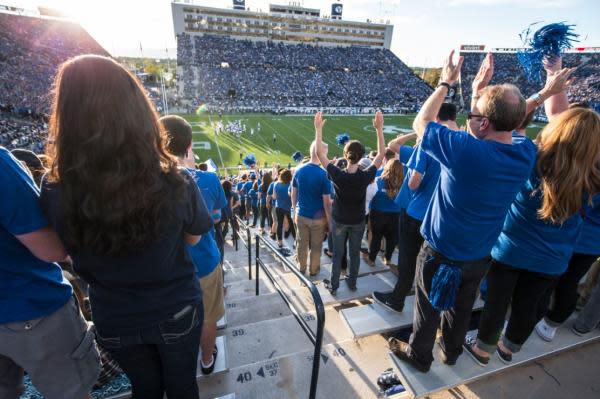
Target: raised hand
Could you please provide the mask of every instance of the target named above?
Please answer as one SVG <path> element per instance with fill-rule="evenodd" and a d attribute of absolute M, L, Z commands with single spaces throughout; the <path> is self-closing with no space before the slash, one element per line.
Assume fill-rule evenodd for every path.
<path fill-rule="evenodd" d="M 383 115 L 381 111 L 377 111 L 375 114 L 375 116 L 372 121 L 372 124 L 376 131 L 380 131 L 383 129 L 384 123 L 384 119 Z"/>
<path fill-rule="evenodd" d="M 472 85 L 472 90 L 473 96 L 477 96 L 482 89 L 483 89 L 488 85 L 492 78 L 494 71 L 494 61 L 492 53 L 488 53 L 484 59 L 477 74 L 474 79 Z"/>
<path fill-rule="evenodd" d="M 464 57 L 460 56 L 458 60 L 457 64 L 454 64 L 453 59 L 454 54 L 454 50 L 452 50 L 447 58 L 445 59 L 443 67 L 441 72 L 440 81 L 446 83 L 451 84 L 455 83 L 458 79 L 460 75 L 462 64 L 464 60 Z"/>
<path fill-rule="evenodd" d="M 315 130 L 320 131 L 322 131 L 322 129 L 326 121 L 323 117 L 321 112 L 317 112 L 315 115 L 314 120 L 314 124 Z"/>
<path fill-rule="evenodd" d="M 558 94 L 566 90 L 575 80 L 575 79 L 572 75 L 576 68 L 564 68 L 552 74 L 549 73 L 543 91 L 546 95 L 548 97 Z"/>
<path fill-rule="evenodd" d="M 545 71 L 546 69 L 547 74 L 551 75 L 556 73 L 560 71 L 562 68 L 562 57 L 558 56 L 553 56 L 555 57 L 548 58 L 544 58 L 543 60 L 543 64 Z"/>

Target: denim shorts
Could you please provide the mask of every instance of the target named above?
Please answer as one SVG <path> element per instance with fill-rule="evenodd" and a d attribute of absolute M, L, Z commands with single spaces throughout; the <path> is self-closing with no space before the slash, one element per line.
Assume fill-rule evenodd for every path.
<path fill-rule="evenodd" d="M 18 398 L 22 392 L 22 383 L 24 371 L 28 373 L 34 386 L 47 399 L 80 399 L 90 392 L 100 373 L 100 359 L 93 332 L 81 314 L 73 297 L 64 306 L 50 315 L 32 320 L 0 324 L 0 398 Z"/>

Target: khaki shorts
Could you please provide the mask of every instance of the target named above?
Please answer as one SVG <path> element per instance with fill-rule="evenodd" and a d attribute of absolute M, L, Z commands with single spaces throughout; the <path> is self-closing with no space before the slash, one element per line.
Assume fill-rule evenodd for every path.
<path fill-rule="evenodd" d="M 199 280 L 203 293 L 204 319 L 204 323 L 209 324 L 216 323 L 225 315 L 222 265 L 218 265 L 213 272 Z"/>
<path fill-rule="evenodd" d="M 0 398 L 13 398 L 21 396 L 24 370 L 28 373 L 33 384 L 46 399 L 80 399 L 90 392 L 100 373 L 100 360 L 93 332 L 88 324 L 83 318 L 75 301 L 72 297 L 63 307 L 48 316 L 27 321 L 0 324 Z"/>

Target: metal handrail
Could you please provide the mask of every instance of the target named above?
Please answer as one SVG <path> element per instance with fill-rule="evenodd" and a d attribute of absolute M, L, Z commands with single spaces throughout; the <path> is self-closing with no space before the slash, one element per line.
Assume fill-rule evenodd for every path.
<path fill-rule="evenodd" d="M 305 277 L 290 260 L 283 256 L 273 244 L 259 235 L 255 235 L 256 270 L 255 274 L 256 280 L 256 295 L 259 296 L 259 271 L 261 267 L 265 273 L 308 337 L 315 347 L 313 359 L 309 399 L 315 399 L 318 381 L 323 337 L 325 321 L 325 311 L 322 299 L 314 283 Z M 315 306 L 317 323 L 316 335 L 312 330 L 305 319 L 301 315 L 301 313 L 287 296 L 279 283 L 267 266 L 260 258 L 260 244 L 261 242 L 271 251 L 276 258 L 291 270 L 294 275 L 309 289 Z"/>
<path fill-rule="evenodd" d="M 235 216 L 237 222 L 238 228 L 245 228 L 247 237 L 245 241 L 241 236 L 240 237 L 237 231 L 235 233 L 240 241 L 245 245 L 247 249 L 248 261 L 248 276 L 249 280 L 252 280 L 252 244 L 250 227 L 237 215 Z M 237 250 L 237 241 L 236 243 L 236 252 Z"/>

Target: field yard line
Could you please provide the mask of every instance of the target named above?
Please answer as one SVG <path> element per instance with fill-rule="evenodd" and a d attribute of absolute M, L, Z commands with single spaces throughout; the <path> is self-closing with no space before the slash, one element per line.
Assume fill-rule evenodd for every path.
<path fill-rule="evenodd" d="M 210 127 L 213 129 L 213 133 L 215 138 L 215 143 L 217 147 L 217 149 L 222 166 L 222 168 L 225 168 L 224 162 L 222 156 L 218 142 L 218 138 L 214 128 L 212 128 L 212 119 L 211 119 L 210 115 L 208 115 Z"/>
<path fill-rule="evenodd" d="M 272 155 L 273 153 L 273 151 L 271 149 L 269 153 L 269 145 L 264 138 L 263 138 L 258 130 L 258 127 L 256 127 L 256 130 L 254 135 L 249 135 L 249 137 L 252 137 L 257 136 L 265 145 L 266 150 L 267 148 L 267 154 L 271 153 Z"/>
<path fill-rule="evenodd" d="M 293 152 L 297 150 L 293 148 L 295 147 L 282 135 L 278 132 L 277 137 L 278 138 L 283 138 L 284 141 L 289 145 Z M 274 134 L 275 132 L 275 130 L 272 125 L 269 124 L 266 120 L 266 119 L 262 121 L 267 125 L 270 126 L 273 131 Z M 273 150 L 275 150 L 274 148 Z"/>

